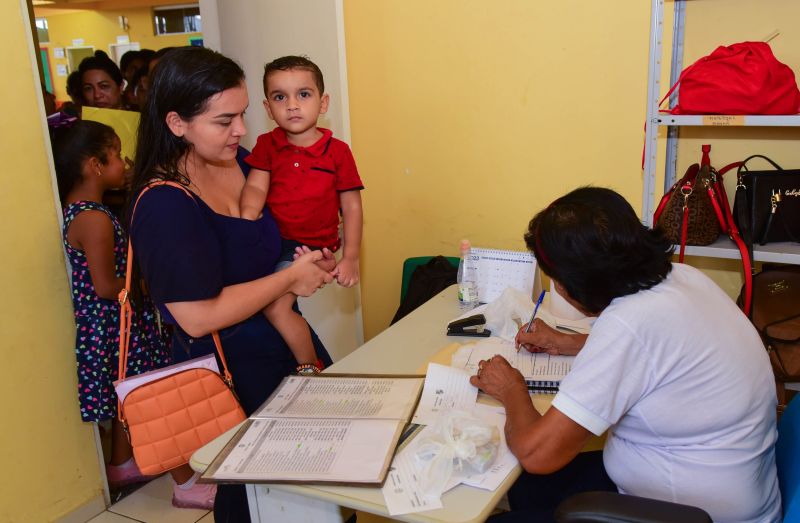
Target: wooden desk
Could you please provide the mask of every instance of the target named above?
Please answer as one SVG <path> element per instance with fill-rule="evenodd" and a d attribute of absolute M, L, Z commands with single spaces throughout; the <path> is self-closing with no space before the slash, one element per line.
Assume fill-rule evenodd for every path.
<path fill-rule="evenodd" d="M 326 370 L 331 372 L 354 373 L 414 373 L 425 368 L 428 362 L 437 360 L 441 363 L 449 364 L 448 355 L 455 347 L 446 347 L 454 342 L 467 343 L 477 338 L 445 336 L 447 322 L 460 314 L 456 293 L 456 286 L 452 286 Z M 252 522 L 270 521 L 330 523 L 343 521 L 341 506 L 389 517 L 380 488 L 351 487 L 247 484 Z M 492 492 L 461 485 L 444 494 L 442 498 L 443 508 L 420 513 L 393 516 L 396 520 L 414 522 L 483 522 L 519 475 L 521 470 L 518 465 L 497 490 Z M 195 452 L 190 463 L 194 470 L 203 471 L 237 430 L 233 429 Z M 552 399 L 551 395 L 535 395 L 534 404 L 541 413 L 547 409 Z"/>

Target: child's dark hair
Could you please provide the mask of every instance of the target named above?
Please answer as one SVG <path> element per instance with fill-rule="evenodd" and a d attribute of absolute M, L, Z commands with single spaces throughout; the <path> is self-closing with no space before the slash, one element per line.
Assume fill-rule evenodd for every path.
<path fill-rule="evenodd" d="M 85 120 L 76 122 L 73 126 L 53 129 L 51 133 L 51 140 L 59 195 L 63 205 L 67 195 L 75 186 L 79 184 L 82 177 L 84 162 L 90 158 L 98 158 L 103 164 L 107 163 L 109 149 L 113 147 L 117 136 L 115 132 L 110 126 L 92 121 Z"/>
<path fill-rule="evenodd" d="M 267 86 L 268 76 L 272 73 L 277 71 L 304 70 L 311 72 L 321 95 L 324 93 L 324 84 L 323 75 L 319 67 L 306 57 L 290 55 L 278 58 L 265 65 L 263 80 L 263 86 L 266 98 L 268 97 Z"/>
<path fill-rule="evenodd" d="M 79 70 L 75 70 L 68 75 L 66 82 L 66 90 L 73 103 L 78 104 L 83 104 L 83 99 L 81 86 L 82 82 L 82 76 Z"/>
<path fill-rule="evenodd" d="M 81 61 L 78 69 L 80 73 L 81 82 L 82 82 L 84 73 L 90 70 L 100 70 L 105 71 L 118 86 L 121 86 L 123 82 L 123 76 L 119 68 L 109 57 L 105 52 L 97 50 L 93 56 L 85 58 Z"/>

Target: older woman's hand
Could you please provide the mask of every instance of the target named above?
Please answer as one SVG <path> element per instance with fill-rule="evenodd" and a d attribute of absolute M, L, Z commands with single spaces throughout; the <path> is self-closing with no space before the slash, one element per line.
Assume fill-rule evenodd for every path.
<path fill-rule="evenodd" d="M 476 375 L 470 378 L 470 383 L 479 388 L 505 405 L 508 398 L 514 393 L 519 394 L 520 389 L 527 397 L 527 386 L 521 373 L 510 365 L 506 359 L 498 355 L 494 355 L 490 360 L 481 360 L 479 363 L 479 369 Z"/>
<path fill-rule="evenodd" d="M 333 280 L 333 276 L 330 271 L 323 270 L 319 265 L 327 260 L 333 259 L 333 255 L 326 249 L 322 251 L 309 251 L 296 258 L 290 267 L 285 270 L 291 271 L 293 282 L 289 290 L 293 293 L 299 296 L 310 296 L 317 290 Z"/>
<path fill-rule="evenodd" d="M 547 353 L 551 355 L 576 355 L 584 345 L 587 336 L 579 334 L 571 334 L 560 332 L 550 326 L 540 319 L 535 319 L 528 333 L 526 330 L 527 324 L 520 329 L 516 336 L 515 341 L 516 345 L 529 351 L 535 353 Z"/>

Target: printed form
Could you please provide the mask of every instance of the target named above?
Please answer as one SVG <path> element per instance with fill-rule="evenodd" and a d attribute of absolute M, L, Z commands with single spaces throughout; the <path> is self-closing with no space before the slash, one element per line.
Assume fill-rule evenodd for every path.
<path fill-rule="evenodd" d="M 372 480 L 379 475 L 386 459 L 386 449 L 375 442 L 390 441 L 401 422 L 394 420 L 352 420 L 279 418 L 275 419 L 255 419 L 214 475 L 217 479 L 234 479 L 246 477 L 250 480 L 265 480 L 275 479 L 303 481 L 313 477 L 319 480 L 339 478 L 345 478 L 349 481 Z"/>
<path fill-rule="evenodd" d="M 471 412 L 476 403 L 478 389 L 469 383 L 470 374 L 464 370 L 431 362 L 428 367 L 422 395 L 416 411 L 412 419 L 412 423 L 428 425 L 433 423 L 445 412 L 456 410 Z"/>
<path fill-rule="evenodd" d="M 283 417 L 347 418 L 387 418 L 396 419 L 410 413 L 414 406 L 422 378 L 407 379 L 385 378 L 338 377 L 310 379 L 300 376 L 289 376 L 282 385 L 252 417 L 259 418 L 278 416 Z"/>

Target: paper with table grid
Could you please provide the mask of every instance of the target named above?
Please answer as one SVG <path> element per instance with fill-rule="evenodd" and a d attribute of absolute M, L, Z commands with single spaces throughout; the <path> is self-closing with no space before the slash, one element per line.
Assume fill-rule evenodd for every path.
<path fill-rule="evenodd" d="M 536 260 L 530 252 L 477 248 L 471 248 L 465 262 L 466 275 L 477 282 L 478 295 L 480 303 L 490 303 L 500 296 L 506 288 L 511 287 L 518 289 L 528 296 L 532 296 L 536 264 Z"/>

